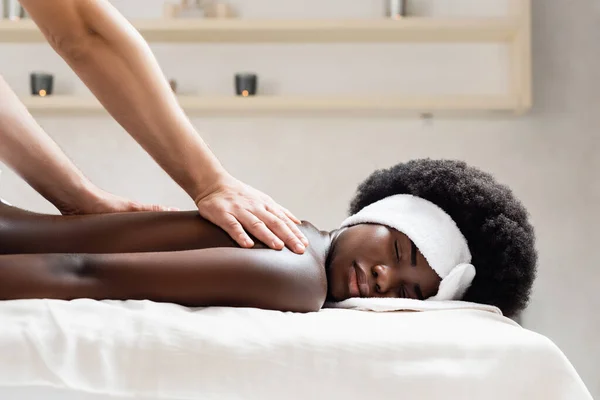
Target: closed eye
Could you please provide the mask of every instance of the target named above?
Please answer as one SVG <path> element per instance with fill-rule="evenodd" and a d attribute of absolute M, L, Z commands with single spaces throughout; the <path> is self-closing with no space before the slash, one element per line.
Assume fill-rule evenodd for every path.
<path fill-rule="evenodd" d="M 402 293 L 401 297 L 404 298 L 408 298 L 410 297 L 407 289 L 406 286 L 403 285 L 402 288 Z"/>
<path fill-rule="evenodd" d="M 400 256 L 398 248 L 398 243 L 396 239 L 394 243 L 394 244 L 397 260 L 399 263 L 400 261 Z"/>
<path fill-rule="evenodd" d="M 412 266 L 416 266 L 417 262 L 417 253 L 418 251 L 415 244 L 411 240 L 411 264 Z"/>
<path fill-rule="evenodd" d="M 416 294 L 418 299 L 420 300 L 424 300 L 424 296 L 423 295 L 419 284 L 416 284 L 414 288 L 415 294 Z"/>

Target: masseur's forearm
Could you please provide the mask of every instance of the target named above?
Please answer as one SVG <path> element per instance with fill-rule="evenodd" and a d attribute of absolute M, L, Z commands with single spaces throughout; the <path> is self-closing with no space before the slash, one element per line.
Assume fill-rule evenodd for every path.
<path fill-rule="evenodd" d="M 90 183 L 63 152 L 55 142 L 49 137 L 37 123 L 16 95 L 0 75 L 0 160 L 10 167 L 43 196 L 59 208 L 64 210 L 71 208 L 71 202 L 79 199 L 89 193 Z"/>
<path fill-rule="evenodd" d="M 179 105 L 147 43 L 127 20 L 105 0 L 22 0 L 21 2 L 52 45 L 90 89 L 108 111 L 193 199 L 197 199 L 217 175 L 224 174 L 223 168 L 197 133 Z"/>

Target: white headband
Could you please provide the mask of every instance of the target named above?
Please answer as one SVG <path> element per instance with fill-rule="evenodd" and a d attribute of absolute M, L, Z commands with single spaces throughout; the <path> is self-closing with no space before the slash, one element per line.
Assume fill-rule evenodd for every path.
<path fill-rule="evenodd" d="M 438 206 L 422 198 L 404 194 L 391 196 L 371 204 L 345 220 L 340 227 L 344 228 L 359 224 L 368 223 L 384 225 L 402 232 L 410 238 L 426 259 L 431 267 L 442 279 L 437 294 L 427 300 L 460 300 L 470 285 L 475 275 L 475 269 L 471 263 L 471 254 L 466 240 L 451 217 Z"/>

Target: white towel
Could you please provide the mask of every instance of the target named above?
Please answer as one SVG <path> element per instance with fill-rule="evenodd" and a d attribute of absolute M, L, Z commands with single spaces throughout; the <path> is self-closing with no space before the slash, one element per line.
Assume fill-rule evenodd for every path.
<path fill-rule="evenodd" d="M 425 301 L 405 298 L 352 298 L 339 302 L 326 303 L 325 308 L 331 308 L 346 309 L 366 311 L 379 312 L 410 311 L 429 311 L 452 310 L 462 310 L 466 309 L 490 312 L 499 315 L 503 315 L 500 309 L 494 306 L 482 304 L 460 301 L 433 301 L 429 300 Z"/>
<path fill-rule="evenodd" d="M 411 239 L 426 259 L 431 267 L 442 279 L 439 289 L 436 295 L 428 300 L 460 300 L 475 277 L 475 268 L 471 263 L 471 255 L 466 239 L 450 216 L 443 210 L 433 203 L 422 198 L 410 195 L 403 194 L 388 197 L 371 204 L 349 217 L 341 224 L 341 228 L 367 223 L 384 225 L 403 233 Z"/>
<path fill-rule="evenodd" d="M 21 400 L 41 399 L 72 400 L 184 400 L 357 399 L 475 399 L 498 400 L 512 399 L 591 400 L 589 393 L 571 364 L 551 341 L 495 313 L 471 309 L 442 310 L 423 312 L 367 312 L 337 309 L 324 309 L 316 313 L 289 313 L 255 309 L 213 307 L 192 309 L 171 304 L 146 301 L 97 301 L 82 299 L 69 302 L 52 300 L 20 300 L 0 303 L 0 399 Z M 413 305 L 447 307 L 453 302 L 414 302 Z"/>

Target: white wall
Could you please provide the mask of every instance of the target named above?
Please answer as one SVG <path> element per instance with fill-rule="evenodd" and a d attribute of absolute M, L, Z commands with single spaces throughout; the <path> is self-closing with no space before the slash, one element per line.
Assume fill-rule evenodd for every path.
<path fill-rule="evenodd" d="M 417 157 L 459 158 L 495 174 L 498 179 L 510 185 L 530 210 L 538 234 L 539 272 L 532 301 L 523 319 L 524 325 L 549 337 L 560 346 L 582 376 L 594 396 L 600 398 L 600 318 L 597 288 L 600 278 L 595 246 L 600 241 L 599 226 L 600 183 L 597 174 L 600 169 L 600 43 L 600 6 L 597 0 L 534 0 L 534 110 L 524 117 L 500 116 L 493 118 L 435 119 L 430 122 L 409 119 L 309 118 L 212 118 L 192 120 L 231 173 L 271 195 L 302 218 L 308 219 L 324 229 L 334 228 L 344 216 L 349 199 L 358 183 L 376 168 Z M 306 92 L 359 90 L 348 86 L 348 81 L 364 75 L 359 91 L 382 91 L 391 86 L 397 90 L 502 90 L 503 78 L 496 68 L 505 58 L 504 49 L 491 47 L 421 48 L 399 45 L 361 45 L 359 52 L 342 45 L 315 46 L 155 45 L 156 54 L 167 75 L 177 77 L 183 90 L 204 93 L 224 93 L 231 90 L 231 75 L 238 70 L 253 69 L 266 79 L 266 91 Z M 40 117 L 40 122 L 91 179 L 108 190 L 138 199 L 189 208 L 194 205 L 112 120 L 101 116 L 72 118 Z M 0 49 L 0 72 L 19 93 L 26 93 L 28 70 L 49 69 L 58 76 L 58 92 L 86 92 L 61 60 L 45 45 L 1 44 Z M 380 2 L 256 0 L 250 7 L 238 0 L 248 17 L 355 17 L 359 15 L 376 18 L 382 11 Z M 505 10 L 503 0 L 464 0 L 451 2 L 418 0 L 418 13 L 497 15 Z M 26 208 L 51 212 L 52 208 L 16 177 L 5 170 L 0 195 Z M 155 16 L 161 3 L 141 0 L 113 1 L 128 17 Z M 418 62 L 434 55 L 446 56 L 443 63 L 433 61 L 416 76 Z M 464 68 L 472 68 L 464 79 Z"/>

